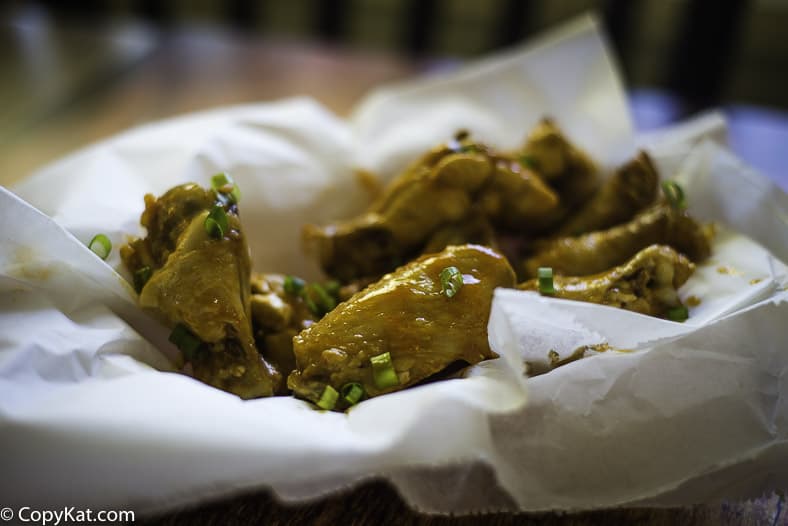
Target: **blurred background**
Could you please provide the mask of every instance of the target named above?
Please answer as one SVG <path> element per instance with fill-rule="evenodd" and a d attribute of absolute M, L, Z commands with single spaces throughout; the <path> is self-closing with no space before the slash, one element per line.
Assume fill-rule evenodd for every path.
<path fill-rule="evenodd" d="M 0 2 L 0 184 L 9 184 L 43 164 L 74 149 L 137 124 L 205 108 L 305 94 L 313 96 L 339 114 L 346 114 L 365 92 L 380 83 L 456 67 L 464 61 L 515 44 L 589 10 L 597 10 L 618 56 L 638 128 L 647 130 L 714 107 L 723 107 L 731 121 L 730 139 L 735 150 L 749 162 L 786 186 L 788 119 L 788 0 L 193 0 L 96 0 L 73 2 L 51 0 Z"/>

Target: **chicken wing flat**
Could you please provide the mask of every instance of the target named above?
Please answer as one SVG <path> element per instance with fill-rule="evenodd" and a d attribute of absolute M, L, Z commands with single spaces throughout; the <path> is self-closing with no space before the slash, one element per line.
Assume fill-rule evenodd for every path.
<path fill-rule="evenodd" d="M 411 386 L 441 371 L 458 361 L 473 364 L 495 356 L 488 345 L 487 326 L 493 292 L 496 287 L 514 287 L 514 272 L 504 257 L 487 247 L 472 245 L 450 246 L 441 253 L 423 256 L 385 276 L 379 281 L 358 293 L 294 338 L 294 347 L 297 370 L 288 377 L 288 385 L 298 397 L 317 402 L 328 386 L 340 392 L 344 385 L 359 383 L 367 396 L 375 396 Z M 392 364 L 391 381 L 384 384 L 375 375 L 372 361 L 387 354 Z M 462 275 L 462 284 L 451 298 L 447 293 L 441 276 L 448 267 L 456 267 L 458 275 Z"/>
<path fill-rule="evenodd" d="M 214 190 L 206 190 L 195 184 L 186 184 L 171 189 L 158 199 L 151 195 L 145 197 L 146 207 L 140 222 L 148 231 L 147 237 L 133 241 L 121 249 L 121 258 L 135 277 L 146 273 L 146 282 L 140 282 L 140 305 L 180 332 L 187 342 L 178 342 L 197 379 L 244 398 L 251 398 L 272 395 L 282 377 L 258 353 L 255 346 L 250 318 L 250 263 L 248 247 L 240 225 L 236 205 L 225 200 Z M 225 228 L 209 231 L 209 216 L 216 207 L 221 208 L 227 221 Z"/>
<path fill-rule="evenodd" d="M 555 232 L 556 236 L 575 236 L 588 232 L 602 230 L 628 221 L 638 212 L 655 201 L 659 178 L 655 168 L 648 155 L 641 151 L 634 159 L 620 167 L 594 194 L 576 213 L 570 215 Z"/>
<path fill-rule="evenodd" d="M 625 264 L 601 273 L 583 277 L 555 276 L 553 280 L 555 297 L 612 306 L 652 316 L 665 317 L 668 311 L 683 306 L 676 290 L 689 279 L 695 267 L 692 262 L 669 246 L 661 245 L 652 245 L 639 252 Z M 538 280 L 534 279 L 518 285 L 521 290 L 539 290 Z"/>
<path fill-rule="evenodd" d="M 581 276 L 599 273 L 623 263 L 644 248 L 654 244 L 670 245 L 697 263 L 711 255 L 710 240 L 707 231 L 684 211 L 674 209 L 666 204 L 660 203 L 642 212 L 630 221 L 606 230 L 585 234 L 578 237 L 564 237 L 543 243 L 534 255 L 525 261 L 524 269 L 528 277 L 535 277 L 539 267 L 551 267 L 556 275 Z"/>

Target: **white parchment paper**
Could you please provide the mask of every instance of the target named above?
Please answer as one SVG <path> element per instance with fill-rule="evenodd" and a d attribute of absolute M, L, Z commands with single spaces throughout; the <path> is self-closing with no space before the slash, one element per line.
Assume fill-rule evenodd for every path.
<path fill-rule="evenodd" d="M 502 358 L 478 365 L 468 378 L 441 382 L 370 400 L 346 414 L 321 413 L 290 397 L 243 401 L 176 373 L 167 357 L 175 355 L 164 330 L 138 311 L 115 250 L 105 264 L 84 246 L 97 231 L 109 235 L 115 247 L 139 232 L 142 197 L 190 180 L 204 183 L 217 171 L 229 171 L 243 188 L 242 215 L 256 269 L 317 276 L 317 267 L 301 255 L 300 226 L 349 216 L 364 208 L 370 197 L 352 170 L 363 166 L 388 179 L 420 152 L 465 127 L 479 138 L 502 147 L 516 146 L 542 115 L 553 115 L 571 138 L 609 169 L 633 153 L 635 142 L 620 81 L 593 20 L 584 18 L 517 50 L 470 65 L 459 72 L 378 90 L 363 101 L 347 123 L 306 99 L 220 109 L 141 127 L 86 149 L 41 170 L 10 191 L 0 188 L 0 491 L 4 505 L 51 507 L 67 505 L 152 512 L 250 489 L 269 488 L 286 500 L 319 496 L 378 475 L 391 480 L 411 505 L 431 512 L 573 509 L 630 504 L 679 504 L 749 496 L 788 485 L 788 339 L 785 266 L 778 259 L 788 259 L 788 203 L 784 194 L 712 141 L 725 123 L 706 121 L 647 141 L 661 169 L 684 182 L 695 215 L 722 223 L 712 262 L 703 267 L 680 293 L 703 298 L 687 324 L 677 324 L 598 306 L 552 300 L 519 291 L 497 291 L 489 327 L 491 344 Z M 602 341 L 632 352 L 599 354 L 529 380 L 523 376 L 524 360 L 544 357 L 547 348 Z"/>

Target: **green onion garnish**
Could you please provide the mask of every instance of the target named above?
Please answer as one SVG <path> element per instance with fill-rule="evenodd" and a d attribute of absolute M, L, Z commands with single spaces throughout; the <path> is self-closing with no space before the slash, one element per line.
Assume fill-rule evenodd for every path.
<path fill-rule="evenodd" d="M 237 204 L 240 200 L 240 190 L 237 184 L 225 173 L 219 173 L 211 177 L 211 187 L 216 191 L 222 194 L 229 196 L 231 202 Z"/>
<path fill-rule="evenodd" d="M 672 321 L 681 322 L 686 321 L 689 316 L 688 310 L 686 306 L 679 306 L 668 310 L 667 315 L 668 319 Z"/>
<path fill-rule="evenodd" d="M 306 295 L 304 295 L 304 300 L 310 312 L 314 315 L 318 317 L 322 318 L 323 314 L 317 304 L 313 299 Z"/>
<path fill-rule="evenodd" d="M 555 294 L 555 291 L 553 277 L 553 271 L 551 267 L 540 267 L 537 274 L 538 276 L 538 289 L 541 294 Z"/>
<path fill-rule="evenodd" d="M 318 407 L 326 410 L 330 410 L 334 409 L 339 396 L 339 394 L 334 388 L 329 385 L 326 385 L 321 396 L 319 401 L 317 403 Z"/>
<path fill-rule="evenodd" d="M 343 385 L 340 391 L 342 397 L 346 402 L 352 406 L 358 403 L 364 395 L 364 390 L 360 383 L 353 382 Z"/>
<path fill-rule="evenodd" d="M 152 275 L 152 271 L 151 267 L 147 266 L 143 266 L 143 267 L 135 271 L 133 275 L 134 285 L 135 289 L 139 294 Z"/>
<path fill-rule="evenodd" d="M 106 235 L 102 234 L 96 234 L 88 244 L 88 248 L 104 261 L 107 258 L 112 248 L 112 243 Z"/>
<path fill-rule="evenodd" d="M 188 361 L 192 360 L 196 351 L 202 344 L 201 340 L 195 335 L 183 324 L 177 324 L 172 331 L 169 337 L 169 341 L 177 346 L 183 354 L 184 358 Z"/>
<path fill-rule="evenodd" d="M 213 238 L 220 239 L 224 237 L 225 233 L 229 231 L 229 223 L 226 212 L 222 206 L 214 205 L 209 214 L 206 218 L 204 224 L 207 233 Z"/>
<path fill-rule="evenodd" d="M 303 290 L 306 283 L 303 279 L 292 275 L 287 275 L 284 279 L 284 291 L 288 294 L 296 296 L 300 294 Z"/>
<path fill-rule="evenodd" d="M 389 351 L 385 353 L 371 357 L 370 360 L 372 367 L 374 382 L 379 389 L 383 389 L 394 386 L 399 385 L 399 379 L 393 366 Z"/>
<path fill-rule="evenodd" d="M 313 289 L 317 294 L 322 305 L 326 312 L 333 310 L 336 306 L 336 300 L 334 296 L 327 291 L 325 287 L 317 283 L 312 284 Z"/>
<path fill-rule="evenodd" d="M 322 317 L 336 307 L 336 299 L 330 295 L 322 285 L 318 283 L 313 283 L 306 286 L 303 290 L 302 294 L 307 305 L 310 310 L 315 316 Z"/>
<path fill-rule="evenodd" d="M 686 201 L 684 192 L 681 186 L 674 181 L 663 181 L 662 186 L 663 192 L 671 207 L 677 210 L 682 210 L 686 208 Z"/>
<path fill-rule="evenodd" d="M 323 286 L 326 292 L 336 299 L 338 298 L 341 286 L 339 282 L 335 280 L 331 280 L 324 283 Z"/>
<path fill-rule="evenodd" d="M 441 288 L 441 292 L 449 298 L 454 297 L 463 285 L 463 277 L 458 268 L 454 266 L 450 266 L 443 269 L 440 274 Z"/>
<path fill-rule="evenodd" d="M 526 155 L 521 155 L 518 159 L 521 165 L 529 169 L 534 170 L 537 164 L 535 160 L 532 156 Z"/>

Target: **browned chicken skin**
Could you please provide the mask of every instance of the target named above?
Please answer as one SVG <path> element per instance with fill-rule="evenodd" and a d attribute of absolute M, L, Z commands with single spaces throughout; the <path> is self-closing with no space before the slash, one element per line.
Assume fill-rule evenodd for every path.
<path fill-rule="evenodd" d="M 674 209 L 664 203 L 660 203 L 642 212 L 629 222 L 603 231 L 593 232 L 576 237 L 568 237 L 560 238 L 543 243 L 534 255 L 525 261 L 524 269 L 528 277 L 535 277 L 539 267 L 551 267 L 554 273 L 559 275 L 580 276 L 599 273 L 625 262 L 639 251 L 653 244 L 663 244 L 670 245 L 696 262 L 702 261 L 710 255 L 710 241 L 707 232 L 684 211 Z"/>
<path fill-rule="evenodd" d="M 689 278 L 695 267 L 693 263 L 670 247 L 662 245 L 652 245 L 642 250 L 626 263 L 601 273 L 587 276 L 555 276 L 553 280 L 556 298 L 576 300 L 612 306 L 652 316 L 665 317 L 668 310 L 682 306 L 677 291 Z M 538 279 L 533 279 L 517 286 L 522 290 L 539 290 Z"/>
<path fill-rule="evenodd" d="M 554 233 L 555 237 L 566 236 L 575 236 L 588 232 L 602 230 L 628 221 L 638 212 L 654 202 L 657 195 L 658 175 L 648 155 L 641 151 L 634 159 L 620 167 L 594 194 L 590 199 L 580 206 L 577 212 L 571 214 Z"/>
<path fill-rule="evenodd" d="M 316 254 L 325 273 L 345 283 L 359 278 L 378 277 L 423 252 L 426 245 L 433 249 L 439 245 L 441 231 L 483 214 L 487 221 L 497 226 L 526 229 L 542 215 L 550 213 L 559 204 L 556 195 L 535 172 L 481 144 L 469 141 L 465 135 L 460 134 L 457 140 L 428 152 L 393 181 L 364 214 L 354 219 L 321 227 L 310 225 L 304 229 L 305 244 Z M 455 233 L 472 232 L 467 229 L 455 229 Z M 466 243 L 476 239 L 462 239 Z"/>
<path fill-rule="evenodd" d="M 496 249 L 497 245 L 496 235 L 493 227 L 481 212 L 472 212 L 460 221 L 444 225 L 434 232 L 421 251 L 426 254 L 438 252 L 451 245 L 472 244 L 484 245 Z"/>
<path fill-rule="evenodd" d="M 553 267 L 556 297 L 601 303 L 659 317 L 681 305 L 676 290 L 687 280 L 697 262 L 710 255 L 708 232 L 677 206 L 655 201 L 657 174 L 647 154 L 641 153 L 598 188 L 597 167 L 583 151 L 573 146 L 550 119 L 543 120 L 529 136 L 521 152 L 502 154 L 459 133 L 454 140 L 427 153 L 400 174 L 360 217 L 325 226 L 306 226 L 303 236 L 332 280 L 330 296 L 319 283 L 293 285 L 293 276 L 251 273 L 248 249 L 238 216 L 237 197 L 228 201 L 226 187 L 208 191 L 192 183 L 175 187 L 159 198 L 147 194 L 141 221 L 149 233 L 121 248 L 121 257 L 132 274 L 146 276 L 138 285 L 141 305 L 171 327 L 188 331 L 198 346 L 183 355 L 200 381 L 246 398 L 289 393 L 333 409 L 333 402 L 322 403 L 325 392 L 343 392 L 344 387 L 360 388 L 367 397 L 403 389 L 430 379 L 458 363 L 471 364 L 495 357 L 487 341 L 487 325 L 494 288 L 516 286 L 513 270 L 499 248 L 518 261 L 526 249 L 536 249 L 523 266 L 530 278 L 541 267 Z M 227 215 L 227 229 L 218 236 L 207 227 L 206 218 L 220 205 Z M 389 382 L 380 383 L 372 361 L 390 356 Z M 445 271 L 451 271 L 456 294 L 446 294 Z M 536 289 L 535 280 L 518 285 L 522 290 Z M 535 236 L 551 234 L 564 237 L 533 241 Z M 339 402 L 338 410 L 356 402 Z"/>
<path fill-rule="evenodd" d="M 522 153 L 530 159 L 533 166 L 548 183 L 558 186 L 565 190 L 571 190 L 577 201 L 584 200 L 596 186 L 594 179 L 597 170 L 595 165 L 587 154 L 570 143 L 552 119 L 546 118 L 541 120 L 528 136 Z"/>
<path fill-rule="evenodd" d="M 571 144 L 565 136 L 551 119 L 545 117 L 530 133 L 522 150 L 519 155 L 532 170 L 541 176 L 560 198 L 558 205 L 548 212 L 543 214 L 532 223 L 529 230 L 545 231 L 554 227 L 564 219 L 578 204 L 586 201 L 596 191 L 598 184 L 598 170 L 595 164 L 585 152 Z"/>
<path fill-rule="evenodd" d="M 217 202 L 217 194 L 212 190 L 205 190 L 194 183 L 174 187 L 158 199 L 148 194 L 141 222 L 148 230 L 147 237 L 133 241 L 121 249 L 121 257 L 130 271 L 137 272 L 148 266 L 151 275 L 140 291 L 140 306 L 160 317 L 169 327 L 183 326 L 200 341 L 198 349 L 186 358 L 191 363 L 195 377 L 206 383 L 246 398 L 271 396 L 281 381 L 281 375 L 260 356 L 256 349 L 252 332 L 250 297 L 250 266 L 249 253 L 234 204 L 227 211 L 229 230 L 219 239 L 210 236 L 204 224 L 210 208 Z"/>
<path fill-rule="evenodd" d="M 286 292 L 284 283 L 287 277 L 280 274 L 262 274 L 254 273 L 251 280 L 251 312 L 255 338 L 258 349 L 269 362 L 286 378 L 295 368 L 295 358 L 293 352 L 292 340 L 294 336 L 317 320 L 318 316 L 310 310 L 303 296 Z M 285 394 L 287 390 L 284 381 L 276 394 Z"/>
<path fill-rule="evenodd" d="M 495 287 L 513 287 L 515 279 L 513 271 L 505 258 L 487 247 L 465 245 L 449 247 L 441 253 L 424 256 L 398 269 L 352 297 L 295 337 L 294 342 L 297 369 L 288 379 L 288 385 L 297 396 L 317 402 L 328 384 L 338 391 L 346 384 L 354 382 L 360 383 L 368 397 L 405 388 L 418 383 L 458 361 L 473 364 L 495 356 L 488 344 L 486 328 Z M 376 384 L 369 359 L 387 352 L 389 352 L 397 378 L 397 385 L 381 387 Z M 452 298 L 442 292 L 441 271 L 450 266 L 457 267 L 465 282 Z"/>

